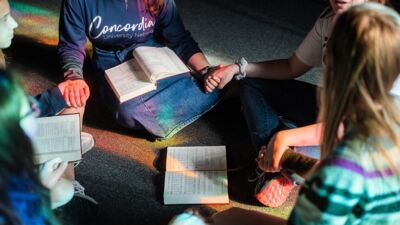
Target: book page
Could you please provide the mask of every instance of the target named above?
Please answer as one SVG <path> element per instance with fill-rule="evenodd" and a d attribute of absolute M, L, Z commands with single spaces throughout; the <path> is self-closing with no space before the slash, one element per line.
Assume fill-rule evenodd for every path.
<path fill-rule="evenodd" d="M 227 171 L 174 171 L 176 172 L 167 171 L 165 175 L 164 198 L 164 204 L 197 204 L 218 203 L 222 204 L 225 203 L 229 203 L 228 188 Z"/>
<path fill-rule="evenodd" d="M 172 50 L 167 47 L 154 47 L 143 46 L 136 48 L 133 52 L 134 57 L 136 58 L 138 62 L 145 72 L 150 78 L 152 82 L 161 79 L 171 76 L 184 73 L 189 72 L 189 70 L 186 66 L 176 54 Z"/>
<path fill-rule="evenodd" d="M 227 170 L 226 157 L 226 150 L 225 146 L 192 146 L 190 147 L 168 147 L 167 151 L 167 155 L 166 170 L 169 171 L 200 170 Z"/>
<path fill-rule="evenodd" d="M 149 78 L 145 74 L 137 62 L 133 58 L 115 67 L 109 69 L 105 71 L 106 75 L 106 78 L 120 102 L 120 104 L 132 98 L 145 93 L 152 90 L 155 90 L 155 84 L 151 83 Z"/>
<path fill-rule="evenodd" d="M 58 116 L 37 118 L 37 131 L 35 140 L 33 142 L 35 147 L 35 151 L 34 155 L 38 161 L 36 161 L 38 164 L 56 157 L 60 157 L 67 161 L 73 161 L 81 159 L 81 144 L 80 127 L 79 114 L 72 114 L 70 115 L 64 115 Z"/>

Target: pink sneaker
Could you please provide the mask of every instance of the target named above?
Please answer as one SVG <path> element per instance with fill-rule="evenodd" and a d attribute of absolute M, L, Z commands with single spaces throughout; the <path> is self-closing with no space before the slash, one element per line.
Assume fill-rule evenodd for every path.
<path fill-rule="evenodd" d="M 294 182 L 290 178 L 280 175 L 270 180 L 266 181 L 262 179 L 258 181 L 262 183 L 257 184 L 255 196 L 258 201 L 264 205 L 271 207 L 279 207 L 285 202 L 289 195 L 291 191 L 295 186 Z"/>

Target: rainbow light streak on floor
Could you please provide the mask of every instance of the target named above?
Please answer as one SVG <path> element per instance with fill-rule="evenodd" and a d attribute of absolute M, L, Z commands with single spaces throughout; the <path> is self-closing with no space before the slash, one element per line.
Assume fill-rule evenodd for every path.
<path fill-rule="evenodd" d="M 34 39 L 40 43 L 48 45 L 57 45 L 58 41 L 58 22 L 59 16 L 58 12 L 56 12 L 46 9 L 38 7 L 23 3 L 18 3 L 14 1 L 11 1 L 10 4 L 12 10 L 11 13 L 16 20 L 20 26 L 16 30 L 16 34 L 24 36 L 29 38 Z"/>

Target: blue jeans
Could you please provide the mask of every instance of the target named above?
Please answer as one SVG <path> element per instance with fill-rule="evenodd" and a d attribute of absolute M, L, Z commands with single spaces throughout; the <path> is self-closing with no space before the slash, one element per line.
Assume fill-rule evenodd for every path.
<path fill-rule="evenodd" d="M 252 78 L 245 78 L 241 84 L 240 93 L 244 114 L 249 130 L 252 143 L 254 148 L 258 152 L 261 146 L 266 144 L 269 139 L 280 127 L 280 117 L 292 121 L 298 126 L 305 126 L 316 122 L 318 111 L 316 94 L 316 86 L 303 82 L 295 80 L 272 80 Z"/>
<path fill-rule="evenodd" d="M 97 80 L 99 84 L 100 93 L 105 103 L 116 119 L 118 123 L 125 127 L 132 129 L 144 129 L 158 138 L 169 138 L 186 126 L 193 122 L 216 105 L 219 101 L 221 96 L 221 91 L 219 90 L 206 94 L 204 93 L 201 82 L 192 77 L 190 73 L 183 74 L 164 79 L 158 81 L 156 90 L 147 93 L 120 104 L 106 80 L 104 76 L 104 71 L 125 61 L 132 58 L 132 49 L 127 49 L 120 51 L 106 51 L 98 48 L 94 48 L 93 59 L 94 66 L 96 70 Z"/>

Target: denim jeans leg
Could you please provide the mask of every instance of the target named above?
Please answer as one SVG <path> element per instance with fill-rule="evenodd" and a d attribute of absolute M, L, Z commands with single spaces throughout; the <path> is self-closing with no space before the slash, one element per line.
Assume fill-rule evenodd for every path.
<path fill-rule="evenodd" d="M 261 145 L 266 144 L 268 140 L 280 127 L 279 116 L 282 116 L 300 126 L 309 125 L 315 123 L 318 111 L 316 96 L 316 86 L 296 80 L 272 80 L 252 78 L 245 78 L 242 83 L 240 93 L 245 117 L 248 124 L 251 140 L 256 151 L 259 151 Z"/>
<path fill-rule="evenodd" d="M 148 131 L 162 139 L 170 137 L 186 126 L 198 119 L 202 115 L 211 109 L 219 102 L 222 92 L 219 90 L 206 94 L 204 92 L 200 83 L 188 73 L 171 77 L 159 81 L 156 90 L 141 96 L 140 95 L 141 105 L 131 108 L 130 112 Z"/>
<path fill-rule="evenodd" d="M 219 102 L 222 92 L 218 90 L 208 94 L 205 93 L 200 82 L 187 73 L 163 79 L 157 82 L 157 89 L 127 101 L 121 104 L 117 100 L 112 90 L 104 78 L 104 70 L 117 65 L 129 59 L 130 53 L 125 57 L 123 55 L 96 49 L 94 56 L 95 67 L 97 68 L 101 87 L 102 96 L 106 104 L 116 118 L 117 122 L 123 126 L 133 129 L 143 128 L 155 136 L 163 139 L 170 137 L 189 124 L 193 122 L 213 107 Z"/>
<path fill-rule="evenodd" d="M 121 105 L 116 97 L 113 92 L 112 89 L 106 80 L 104 75 L 104 71 L 121 63 L 131 58 L 131 53 L 121 57 L 118 53 L 111 51 L 107 51 L 94 47 L 93 61 L 94 69 L 95 67 L 97 85 L 99 86 L 99 91 L 105 105 L 115 118 L 118 124 L 119 124 L 130 129 L 143 129 L 142 125 L 132 117 L 121 116 L 119 112 Z M 138 102 L 134 102 L 137 104 L 133 104 L 131 101 L 131 106 L 139 104 Z"/>
<path fill-rule="evenodd" d="M 262 91 L 254 84 L 258 81 L 251 79 L 245 79 L 242 83 L 240 90 L 240 96 L 243 109 L 244 116 L 248 127 L 251 140 L 254 148 L 257 153 L 261 146 L 265 144 L 268 137 L 278 128 L 279 124 L 279 119 L 278 114 L 274 108 L 269 103 L 266 99 Z"/>

